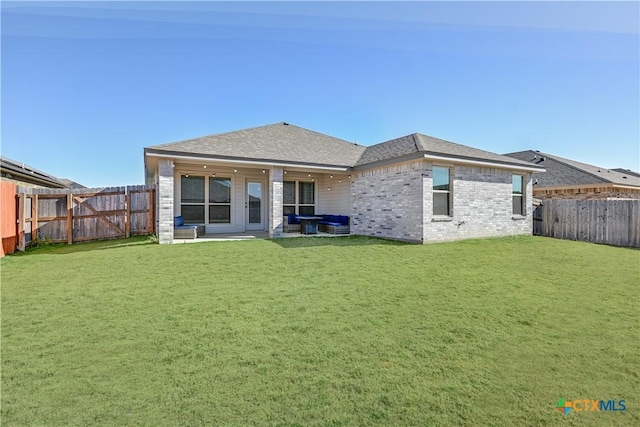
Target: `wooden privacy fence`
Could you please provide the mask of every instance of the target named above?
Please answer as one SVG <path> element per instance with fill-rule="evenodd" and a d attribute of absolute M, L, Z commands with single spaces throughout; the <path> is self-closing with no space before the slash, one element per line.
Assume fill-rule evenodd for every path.
<path fill-rule="evenodd" d="M 537 207 L 534 211 L 534 234 L 564 239 L 586 241 L 626 247 L 640 247 L 640 200 L 556 200 L 550 199 L 542 201 L 542 205 Z"/>
<path fill-rule="evenodd" d="M 154 230 L 155 216 L 154 217 L 155 191 L 154 186 L 135 186 L 70 190 L 18 188 L 18 249 L 22 250 L 36 241 L 65 242 L 69 244 L 86 241 L 128 237 L 133 235 L 152 234 Z"/>

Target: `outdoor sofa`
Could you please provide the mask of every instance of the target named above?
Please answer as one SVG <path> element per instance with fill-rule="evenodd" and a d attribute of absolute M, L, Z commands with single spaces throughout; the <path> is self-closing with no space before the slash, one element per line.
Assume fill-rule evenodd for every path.
<path fill-rule="evenodd" d="M 205 235 L 205 226 L 197 224 L 185 224 L 182 216 L 174 216 L 174 239 L 194 239 L 201 236 Z"/>
<path fill-rule="evenodd" d="M 315 215 L 323 218 L 318 221 L 318 231 L 334 234 L 350 234 L 349 217 L 344 215 Z M 284 232 L 300 232 L 301 228 L 299 216 L 294 214 L 284 215 L 284 226 L 283 228 Z"/>
<path fill-rule="evenodd" d="M 320 215 L 323 219 L 318 222 L 319 231 L 334 234 L 350 234 L 349 216 L 341 215 Z"/>

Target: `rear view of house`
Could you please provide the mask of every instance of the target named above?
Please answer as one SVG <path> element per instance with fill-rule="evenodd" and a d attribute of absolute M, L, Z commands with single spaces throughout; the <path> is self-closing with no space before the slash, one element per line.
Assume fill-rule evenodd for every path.
<path fill-rule="evenodd" d="M 367 235 L 420 243 L 482 237 L 531 234 L 532 173 L 545 171 L 541 166 L 420 134 L 414 134 L 367 147 L 285 123 L 270 125 L 144 148 L 146 183 L 158 185 L 158 235 L 161 243 L 171 243 L 173 239 L 173 217 L 181 214 L 186 224 L 204 224 L 207 233 L 221 233 L 257 230 L 268 232 L 271 237 L 281 237 L 286 214 L 309 215 L 327 214 L 349 216 L 351 234 Z"/>

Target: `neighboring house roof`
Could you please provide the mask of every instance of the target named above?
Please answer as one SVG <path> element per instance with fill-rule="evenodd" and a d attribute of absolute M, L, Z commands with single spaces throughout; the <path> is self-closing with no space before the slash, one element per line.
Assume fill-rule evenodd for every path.
<path fill-rule="evenodd" d="M 355 164 L 364 151 L 365 147 L 320 133 L 282 122 L 269 125 L 236 131 L 206 136 L 172 143 L 153 146 L 147 148 L 147 152 L 165 152 L 179 154 L 185 153 L 234 159 L 270 160 L 291 163 L 331 165 L 349 167 Z"/>
<path fill-rule="evenodd" d="M 12 160 L 4 156 L 0 156 L 0 168 L 2 177 L 16 181 L 52 188 L 65 188 L 65 184 L 53 176 L 20 162 Z"/>
<path fill-rule="evenodd" d="M 145 153 L 180 156 L 209 157 L 233 160 L 275 161 L 293 164 L 306 164 L 348 167 L 364 167 L 378 163 L 385 163 L 401 161 L 405 159 L 423 157 L 427 155 L 443 156 L 449 159 L 471 160 L 543 170 L 542 167 L 508 157 L 417 133 L 367 147 L 296 126 L 281 122 L 274 124 L 196 138 L 172 143 L 157 145 L 145 148 Z"/>
<path fill-rule="evenodd" d="M 366 148 L 364 153 L 355 166 L 364 165 L 391 160 L 406 156 L 410 157 L 417 154 L 423 154 L 448 157 L 458 159 L 487 161 L 487 162 L 511 165 L 532 167 L 530 163 L 471 147 L 436 138 L 418 133 L 409 135 L 371 146 Z"/>
<path fill-rule="evenodd" d="M 75 189 L 82 189 L 87 188 L 87 187 L 72 180 L 64 178 L 58 179 L 58 181 L 62 183 L 66 188 Z"/>
<path fill-rule="evenodd" d="M 611 170 L 613 170 L 624 174 L 633 176 L 638 177 L 640 178 L 640 173 L 632 171 L 632 170 L 621 168 L 615 168 Z"/>
<path fill-rule="evenodd" d="M 632 173 L 622 173 L 618 171 L 588 164 L 537 151 L 529 150 L 524 151 L 505 154 L 508 156 L 542 166 L 546 168 L 546 172 L 535 175 L 538 187 L 548 187 L 571 186 L 602 184 L 609 184 L 640 187 L 640 177 L 636 176 Z"/>

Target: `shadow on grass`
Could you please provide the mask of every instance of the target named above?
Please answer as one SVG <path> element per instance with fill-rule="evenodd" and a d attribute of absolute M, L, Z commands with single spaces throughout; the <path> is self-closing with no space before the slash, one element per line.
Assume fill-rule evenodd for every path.
<path fill-rule="evenodd" d="M 28 248 L 25 252 L 17 252 L 9 256 L 12 257 L 43 255 L 60 255 L 100 250 L 115 249 L 126 247 L 148 245 L 157 244 L 157 239 L 153 236 L 137 236 L 125 239 L 114 239 L 77 243 L 70 245 L 63 243 L 51 244 L 47 244 L 35 247 Z"/>
<path fill-rule="evenodd" d="M 382 245 L 389 246 L 412 245 L 409 243 L 365 236 L 341 236 L 337 237 L 310 237 L 288 238 L 269 239 L 269 241 L 283 248 L 302 248 L 328 246 L 342 247 L 357 246 L 363 246 Z"/>

